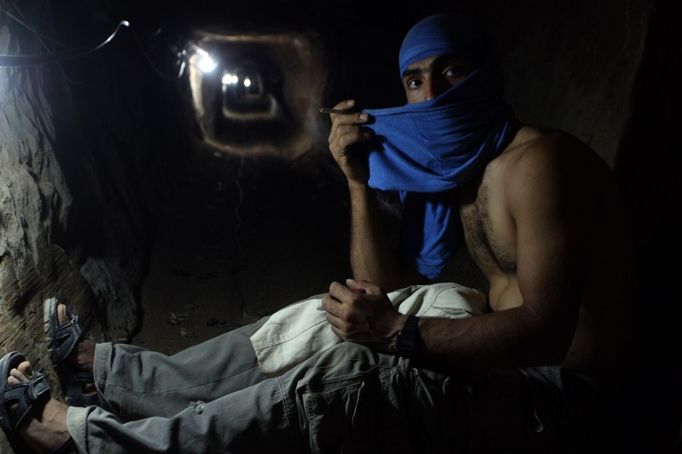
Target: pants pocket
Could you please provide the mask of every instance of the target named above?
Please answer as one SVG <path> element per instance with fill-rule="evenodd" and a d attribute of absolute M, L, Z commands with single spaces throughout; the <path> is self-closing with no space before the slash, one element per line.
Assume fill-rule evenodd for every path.
<path fill-rule="evenodd" d="M 404 397 L 405 387 L 399 375 L 394 369 L 384 370 L 374 368 L 359 374 L 330 382 L 306 386 L 301 395 L 301 402 L 306 420 L 311 451 L 315 453 L 341 453 L 345 454 L 366 453 L 403 453 L 412 452 L 406 414 L 407 408 Z"/>

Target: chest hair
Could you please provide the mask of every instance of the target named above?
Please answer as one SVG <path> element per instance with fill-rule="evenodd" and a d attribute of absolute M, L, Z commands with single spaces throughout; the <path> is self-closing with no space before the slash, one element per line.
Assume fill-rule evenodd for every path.
<path fill-rule="evenodd" d="M 506 274 L 514 274 L 516 270 L 516 262 L 513 258 L 511 253 L 504 248 L 498 239 L 500 235 L 496 232 L 495 223 L 490 213 L 491 192 L 490 187 L 483 181 L 477 191 L 472 191 L 472 193 L 461 198 L 460 211 L 466 244 L 473 258 L 485 274 L 498 270 Z"/>

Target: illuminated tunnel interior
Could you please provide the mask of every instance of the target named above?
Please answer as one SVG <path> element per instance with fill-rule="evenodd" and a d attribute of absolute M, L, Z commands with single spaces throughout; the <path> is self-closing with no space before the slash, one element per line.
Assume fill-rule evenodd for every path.
<path fill-rule="evenodd" d="M 636 377 L 662 395 L 632 404 L 644 414 L 657 404 L 658 419 L 639 423 L 655 445 L 680 427 L 678 401 L 666 395 L 679 371 L 680 310 L 668 285 L 674 278 L 663 253 L 679 246 L 679 223 L 670 215 L 680 210 L 679 186 L 672 182 L 680 170 L 673 120 L 679 112 L 679 87 L 673 67 L 679 63 L 680 32 L 672 25 L 672 1 L 606 1 L 601 2 L 399 1 L 379 5 L 357 1 L 296 2 L 230 1 L 0 0 L 0 346 L 32 353 L 48 366 L 47 353 L 35 339 L 42 322 L 41 301 L 55 295 L 77 308 L 87 329 L 98 340 L 128 341 L 169 354 L 270 314 L 292 302 L 327 291 L 329 284 L 350 277 L 348 187 L 328 148 L 329 116 L 318 111 L 352 97 L 360 108 L 399 106 L 406 103 L 396 63 L 402 36 L 419 17 L 454 9 L 481 18 L 491 32 L 505 80 L 505 95 L 518 117 L 528 123 L 564 129 L 586 142 L 615 170 L 627 193 L 639 245 L 640 296 L 649 300 L 637 324 Z M 442 277 L 486 291 L 487 282 L 462 250 Z M 393 242 L 397 240 L 401 207 L 396 193 L 380 193 L 380 209 L 388 220 L 384 234 Z M 663 363 L 669 366 L 655 383 L 646 371 Z"/>

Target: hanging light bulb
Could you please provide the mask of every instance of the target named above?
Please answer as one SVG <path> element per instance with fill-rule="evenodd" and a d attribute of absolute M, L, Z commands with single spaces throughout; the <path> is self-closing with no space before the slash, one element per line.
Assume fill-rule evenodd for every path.
<path fill-rule="evenodd" d="M 208 52 L 195 45 L 194 47 L 195 53 L 198 57 L 197 65 L 201 71 L 205 73 L 209 73 L 215 70 L 218 66 L 218 62 L 210 56 Z"/>
<path fill-rule="evenodd" d="M 234 74 L 230 73 L 224 73 L 221 80 L 223 85 L 230 85 L 237 84 L 238 82 L 238 76 Z"/>

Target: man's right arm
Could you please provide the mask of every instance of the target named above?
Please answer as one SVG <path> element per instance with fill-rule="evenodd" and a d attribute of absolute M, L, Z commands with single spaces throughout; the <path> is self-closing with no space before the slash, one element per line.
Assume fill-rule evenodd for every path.
<path fill-rule="evenodd" d="M 427 282 L 426 278 L 404 262 L 399 259 L 389 243 L 388 236 L 383 230 L 383 225 L 376 199 L 370 188 L 365 184 L 355 184 L 349 182 L 349 187 L 351 202 L 351 263 L 354 279 L 362 281 L 376 282 L 382 288 L 388 291 L 414 284 L 421 284 Z"/>
<path fill-rule="evenodd" d="M 354 100 L 347 100 L 335 105 L 334 110 L 348 110 L 348 114 L 331 114 L 332 126 L 329 138 L 330 151 L 347 179 L 349 188 L 351 207 L 351 243 L 350 258 L 354 279 L 374 282 L 388 291 L 410 284 L 423 283 L 425 278 L 405 264 L 398 260 L 383 229 L 382 221 L 375 197 L 367 183 L 368 179 L 367 156 L 363 153 L 359 154 L 353 146 L 371 139 L 371 131 L 360 126 L 367 122 L 367 116 L 360 113 L 350 113 L 354 105 Z"/>

